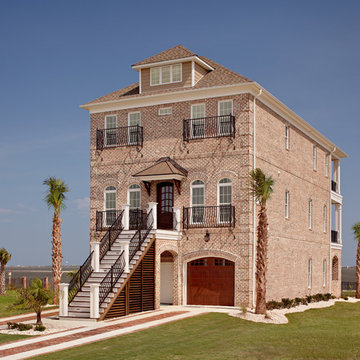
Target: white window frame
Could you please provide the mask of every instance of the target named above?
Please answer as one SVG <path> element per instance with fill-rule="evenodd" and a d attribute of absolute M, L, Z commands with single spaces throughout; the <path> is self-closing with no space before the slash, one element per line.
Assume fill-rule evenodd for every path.
<path fill-rule="evenodd" d="M 135 183 L 136 184 L 133 184 L 129 185 L 128 190 L 128 194 L 127 198 L 129 206 L 130 211 L 132 209 L 141 209 L 141 189 L 140 185 Z M 133 208 L 131 208 L 130 201 L 130 193 L 133 192 L 139 192 L 140 194 L 140 202 L 139 207 Z M 136 185 L 139 187 L 135 189 L 136 188 L 132 188 L 130 187 L 134 185 Z"/>
<path fill-rule="evenodd" d="M 159 108 L 158 111 L 158 115 L 161 116 L 171 115 L 172 113 L 172 107 L 166 107 L 162 108 Z"/>
<path fill-rule="evenodd" d="M 135 141 L 131 141 L 131 131 L 130 126 L 136 126 L 134 125 L 130 125 L 130 118 L 132 114 L 139 114 L 139 122 L 138 126 L 141 126 L 141 112 L 139 111 L 135 111 L 133 112 L 129 112 L 128 115 L 128 144 L 130 145 L 138 143 Z"/>
<path fill-rule="evenodd" d="M 313 170 L 316 171 L 317 169 L 317 146 L 315 145 L 313 145 Z"/>
<path fill-rule="evenodd" d="M 323 261 L 323 287 L 327 286 L 326 285 L 327 273 L 327 261 L 325 258 Z"/>
<path fill-rule="evenodd" d="M 311 289 L 312 285 L 312 260 L 313 259 L 309 258 L 308 263 L 308 289 Z"/>
<path fill-rule="evenodd" d="M 112 131 L 107 131 L 110 129 L 116 129 L 117 127 L 117 121 L 118 121 L 116 113 L 111 115 L 106 115 L 104 119 L 104 141 L 104 146 L 107 147 L 112 147 L 116 146 L 116 141 L 112 144 L 107 144 L 110 133 L 112 135 L 115 135 L 115 141 L 116 139 L 116 130 Z M 109 128 L 107 126 L 107 119 L 110 117 L 115 117 L 115 127 Z M 109 132 L 109 136 L 108 134 Z"/>
<path fill-rule="evenodd" d="M 327 205 L 324 205 L 323 210 L 323 232 L 326 233 L 327 231 Z"/>
<path fill-rule="evenodd" d="M 226 177 L 219 180 L 217 186 L 217 197 L 218 215 L 218 222 L 219 224 L 228 223 L 228 221 L 221 221 L 220 206 L 223 205 L 228 205 L 230 206 L 230 210 L 231 212 L 231 207 L 233 200 L 233 183 L 231 179 L 227 177 Z M 231 186 L 231 199 L 230 203 L 228 203 L 220 204 L 220 187 L 224 187 L 226 186 Z M 231 182 L 224 183 L 220 183 L 221 180 L 225 180 L 223 179 L 229 179 L 230 181 Z"/>
<path fill-rule="evenodd" d="M 325 156 L 325 176 L 328 177 L 329 177 L 330 171 L 330 156 L 331 155 L 327 154 Z"/>
<path fill-rule="evenodd" d="M 169 84 L 174 83 L 182 82 L 182 63 L 179 63 L 175 64 L 169 65 L 154 67 L 150 68 L 150 86 L 156 86 Z M 164 67 L 169 67 L 170 69 L 170 81 L 168 82 L 163 82 L 162 77 L 163 68 L 166 68 Z M 152 75 L 152 70 L 158 68 L 160 73 L 159 76 L 159 83 L 157 84 L 153 84 Z M 173 67 L 178 66 L 180 65 L 180 80 L 173 80 Z"/>
<path fill-rule="evenodd" d="M 312 230 L 312 212 L 313 208 L 312 199 L 309 199 L 308 206 L 308 224 L 309 230 Z"/>
<path fill-rule="evenodd" d="M 231 111 L 230 115 L 233 115 L 233 99 L 227 99 L 229 100 L 224 100 L 218 101 L 218 116 L 222 116 L 220 114 L 220 104 L 222 103 L 231 102 Z M 230 135 L 231 133 L 231 120 L 229 126 L 229 131 L 227 132 L 221 132 L 221 129 L 220 118 L 218 118 L 218 135 Z M 231 119 L 229 116 L 229 120 Z M 224 116 L 226 116 L 225 114 Z"/>
<path fill-rule="evenodd" d="M 205 220 L 205 199 L 206 201 L 205 194 L 205 183 L 203 180 L 197 179 L 193 181 L 192 182 L 190 186 L 190 207 L 191 211 L 190 216 L 190 223 L 193 224 L 203 224 Z M 193 207 L 200 206 L 198 205 L 196 205 L 194 206 L 193 201 L 193 189 L 196 188 L 203 188 L 204 190 L 204 198 L 203 205 L 202 205 L 204 208 L 203 220 L 201 222 L 193 221 L 193 215 L 192 210 L 193 212 Z M 197 181 L 201 181 L 203 183 L 201 184 L 193 184 Z"/>
<path fill-rule="evenodd" d="M 205 134 L 205 123 L 206 111 L 206 107 L 205 103 L 194 103 L 196 104 L 191 104 L 191 112 L 190 129 L 191 129 L 190 134 L 192 139 L 200 138 L 204 138 Z M 203 127 L 203 135 L 199 136 L 194 135 L 193 128 L 193 121 L 199 120 L 201 119 Z M 202 105 L 204 106 L 204 116 L 200 118 L 194 118 L 193 111 L 193 107 L 195 106 L 199 106 Z"/>
<path fill-rule="evenodd" d="M 285 125 L 285 149 L 288 150 L 290 149 L 290 129 L 289 125 Z"/>
<path fill-rule="evenodd" d="M 117 203 L 117 190 L 115 186 L 111 185 L 108 185 L 104 190 L 104 209 L 105 215 L 103 218 L 103 225 L 106 227 L 112 226 L 107 223 L 107 211 L 116 211 Z M 115 193 L 115 206 L 116 207 L 107 209 L 106 200 L 107 194 L 113 194 L 111 193 Z M 115 189 L 107 189 L 111 187 Z"/>
<path fill-rule="evenodd" d="M 290 213 L 290 194 L 288 190 L 286 190 L 285 193 L 285 219 L 289 219 Z"/>

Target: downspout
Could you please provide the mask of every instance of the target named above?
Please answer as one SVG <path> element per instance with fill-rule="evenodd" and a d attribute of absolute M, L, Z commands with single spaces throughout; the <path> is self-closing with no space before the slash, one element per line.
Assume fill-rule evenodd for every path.
<path fill-rule="evenodd" d="M 331 190 L 331 182 L 333 174 L 332 173 L 332 167 L 331 165 L 332 157 L 331 155 L 337 150 L 336 145 L 332 151 L 330 151 L 330 165 L 329 163 L 330 171 L 329 178 L 330 178 L 329 182 L 330 194 L 330 204 L 329 215 L 330 213 L 329 220 L 329 272 L 328 270 L 329 276 L 329 293 L 333 292 L 332 291 L 332 260 L 331 255 L 332 257 L 331 250 L 331 239 L 332 219 L 332 209 Z"/>
<path fill-rule="evenodd" d="M 252 296 L 252 306 L 255 307 L 255 271 L 256 263 L 255 259 L 256 253 L 256 212 L 255 214 L 256 206 L 256 202 L 254 197 L 253 202 L 253 258 L 252 281 L 252 289 L 253 287 Z M 254 96 L 253 103 L 253 170 L 257 169 L 256 168 L 256 100 L 262 93 L 262 89 L 260 89 L 258 95 Z"/>

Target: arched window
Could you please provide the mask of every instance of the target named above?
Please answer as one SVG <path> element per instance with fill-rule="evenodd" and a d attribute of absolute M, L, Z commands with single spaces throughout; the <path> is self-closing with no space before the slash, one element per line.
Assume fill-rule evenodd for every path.
<path fill-rule="evenodd" d="M 105 214 L 104 221 L 106 226 L 111 226 L 114 222 L 116 219 L 116 188 L 113 186 L 107 186 L 104 192 L 104 200 Z"/>
<path fill-rule="evenodd" d="M 204 209 L 205 201 L 205 186 L 203 181 L 199 180 L 196 180 L 192 182 L 191 187 L 191 219 L 192 223 L 203 223 L 204 221 L 204 213 L 205 207 Z"/>
<path fill-rule="evenodd" d="M 141 190 L 140 185 L 136 184 L 133 184 L 129 186 L 128 191 L 128 202 L 130 206 L 129 215 L 130 229 L 137 229 L 139 224 L 141 223 L 142 216 L 141 207 Z"/>
<path fill-rule="evenodd" d="M 231 217 L 232 213 L 231 209 L 232 199 L 232 183 L 230 179 L 228 178 L 224 178 L 219 181 L 218 188 L 218 194 L 219 216 L 219 221 L 220 223 L 229 222 L 231 221 Z"/>
<path fill-rule="evenodd" d="M 338 280 L 338 257 L 336 256 L 334 256 L 332 260 L 332 280 Z"/>

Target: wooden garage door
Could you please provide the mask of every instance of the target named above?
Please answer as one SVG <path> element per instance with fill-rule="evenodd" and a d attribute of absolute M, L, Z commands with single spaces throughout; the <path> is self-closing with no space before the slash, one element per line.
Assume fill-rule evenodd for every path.
<path fill-rule="evenodd" d="M 207 258 L 201 258 L 188 263 L 187 268 L 187 304 L 200 305 L 215 305 L 234 306 L 234 263 L 230 261 L 220 258 L 209 257 Z"/>

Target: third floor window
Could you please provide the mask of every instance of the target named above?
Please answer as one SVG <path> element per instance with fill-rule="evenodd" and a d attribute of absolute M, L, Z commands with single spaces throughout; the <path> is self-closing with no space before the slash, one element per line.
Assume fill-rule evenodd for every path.
<path fill-rule="evenodd" d="M 166 66 L 158 67 L 151 68 L 150 73 L 150 85 L 153 86 L 157 85 L 168 84 L 182 81 L 182 64 L 173 64 L 175 65 L 170 65 Z"/>

